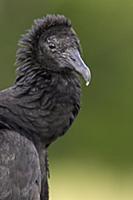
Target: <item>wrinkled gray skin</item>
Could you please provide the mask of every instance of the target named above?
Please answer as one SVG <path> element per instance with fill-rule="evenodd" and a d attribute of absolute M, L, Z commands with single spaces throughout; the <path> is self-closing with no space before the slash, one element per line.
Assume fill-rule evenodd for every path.
<path fill-rule="evenodd" d="M 60 136 L 64 134 L 71 125 L 78 113 L 80 106 L 80 87 L 79 74 L 81 74 L 86 82 L 90 81 L 90 72 L 81 58 L 78 38 L 71 27 L 71 23 L 63 16 L 57 16 L 51 15 L 39 20 L 37 20 L 31 30 L 20 40 L 16 63 L 17 65 L 17 77 L 13 86 L 5 90 L 0 92 L 0 200 L 48 200 L 48 185 L 47 180 L 49 172 L 48 169 L 47 152 L 48 146 Z"/>

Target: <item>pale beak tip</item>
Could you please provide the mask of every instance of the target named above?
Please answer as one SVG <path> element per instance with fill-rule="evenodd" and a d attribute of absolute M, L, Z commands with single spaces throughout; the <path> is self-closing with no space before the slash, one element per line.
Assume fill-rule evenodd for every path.
<path fill-rule="evenodd" d="M 86 83 L 86 86 L 89 86 L 90 82 L 88 80 Z"/>
<path fill-rule="evenodd" d="M 86 86 L 90 86 L 89 85 L 91 81 L 91 74 L 90 70 L 86 65 L 84 69 L 82 76 L 83 74 L 84 79 L 86 82 Z"/>

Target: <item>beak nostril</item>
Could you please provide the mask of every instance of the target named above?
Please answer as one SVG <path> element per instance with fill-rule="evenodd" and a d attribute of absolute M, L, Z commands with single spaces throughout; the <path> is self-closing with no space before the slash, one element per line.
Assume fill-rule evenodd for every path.
<path fill-rule="evenodd" d="M 77 60 L 73 57 L 69 57 L 75 62 Z"/>

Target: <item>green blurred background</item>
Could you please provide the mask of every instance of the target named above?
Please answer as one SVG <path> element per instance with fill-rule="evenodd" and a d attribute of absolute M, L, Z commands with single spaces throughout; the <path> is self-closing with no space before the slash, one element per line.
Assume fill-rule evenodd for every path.
<path fill-rule="evenodd" d="M 39 18 L 49 13 L 58 13 L 63 14 L 71 19 L 74 27 L 80 38 L 83 50 L 83 56 L 86 63 L 91 65 L 92 77 L 92 81 L 90 86 L 86 87 L 84 81 L 83 84 L 82 109 L 77 119 L 72 127 L 65 136 L 52 145 L 49 150 L 51 175 L 50 184 L 50 198 L 54 200 L 79 200 L 83 199 L 92 200 L 128 200 L 133 199 L 133 124 L 132 120 L 133 112 L 133 94 L 132 90 L 133 60 L 133 0 L 79 0 L 75 1 L 69 0 L 22 0 L 0 0 L 0 50 L 1 54 L 0 59 L 0 89 L 8 87 L 13 81 L 15 77 L 15 55 L 17 44 L 21 34 L 30 27 L 35 18 Z"/>

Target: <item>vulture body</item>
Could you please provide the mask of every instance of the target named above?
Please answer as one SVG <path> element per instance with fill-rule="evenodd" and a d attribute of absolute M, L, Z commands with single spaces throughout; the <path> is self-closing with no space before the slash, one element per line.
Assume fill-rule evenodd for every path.
<path fill-rule="evenodd" d="M 82 75 L 86 82 L 90 82 L 90 72 L 80 56 L 80 48 L 79 41 L 74 31 L 71 26 L 71 22 L 65 17 L 61 15 L 47 15 L 46 17 L 36 20 L 31 28 L 20 40 L 16 58 L 17 72 L 17 76 L 14 84 L 9 88 L 0 92 L 0 200 L 48 200 L 48 185 L 47 181 L 48 173 L 48 169 L 47 152 L 48 146 L 60 136 L 64 134 L 71 125 L 78 113 L 80 108 L 80 85 L 79 74 Z"/>

